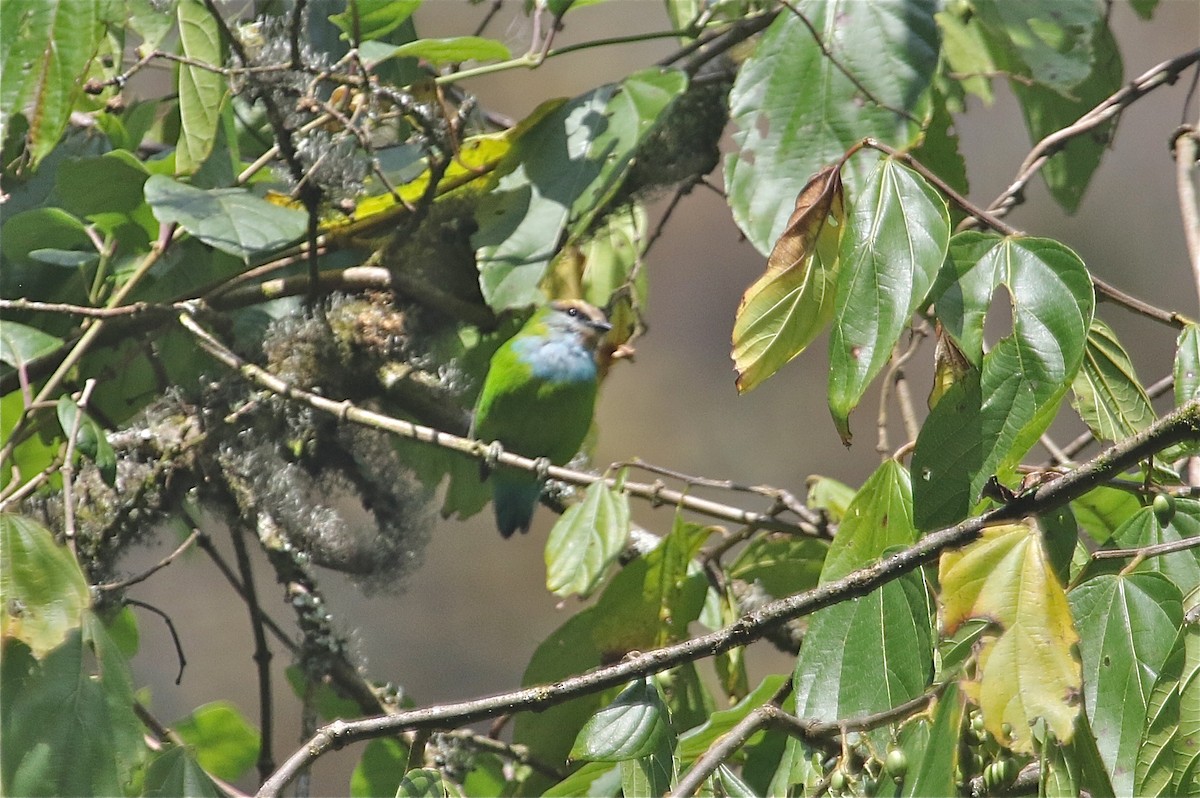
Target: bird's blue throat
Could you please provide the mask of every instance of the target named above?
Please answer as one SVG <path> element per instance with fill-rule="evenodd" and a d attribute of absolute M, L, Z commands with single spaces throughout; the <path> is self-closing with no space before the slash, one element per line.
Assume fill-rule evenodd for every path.
<path fill-rule="evenodd" d="M 597 369 L 593 354 L 573 336 L 562 338 L 549 338 L 541 336 L 530 336 L 513 342 L 513 349 L 522 363 L 529 367 L 534 377 L 542 380 L 559 383 L 587 382 L 596 379 Z"/>

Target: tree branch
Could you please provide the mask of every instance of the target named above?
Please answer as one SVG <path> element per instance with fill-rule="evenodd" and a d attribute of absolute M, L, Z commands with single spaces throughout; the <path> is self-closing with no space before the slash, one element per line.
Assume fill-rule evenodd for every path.
<path fill-rule="evenodd" d="M 1153 90 L 1163 85 L 1172 85 L 1183 71 L 1200 61 L 1200 47 L 1156 65 L 1090 110 L 1073 123 L 1045 137 L 1034 146 L 1021 165 L 1014 180 L 988 207 L 987 211 L 1000 218 L 1023 202 L 1023 195 L 1026 185 L 1048 160 L 1072 139 L 1089 132 L 1115 118 L 1126 108 Z"/>
<path fill-rule="evenodd" d="M 193 336 L 204 351 L 251 382 L 274 393 L 306 404 L 316 409 L 359 424 L 454 451 L 476 459 L 490 459 L 495 446 L 364 409 L 347 400 L 337 401 L 297 387 L 236 355 L 200 326 L 189 308 L 179 314 L 179 323 Z M 660 482 L 655 484 L 624 482 L 624 493 L 660 504 L 668 504 L 732 523 L 808 536 L 817 536 L 817 532 L 808 525 L 784 521 L 773 516 L 687 495 L 679 491 L 665 488 Z M 500 450 L 495 457 L 496 463 L 532 473 L 544 472 L 549 478 L 583 487 L 602 480 L 615 487 L 615 479 L 557 466 L 545 467 L 543 462 Z"/>
<path fill-rule="evenodd" d="M 1156 452 L 1184 439 L 1200 439 L 1200 398 L 1188 402 L 1147 429 L 1106 450 L 1084 466 L 1022 494 L 996 509 L 926 535 L 914 544 L 878 562 L 813 589 L 768 603 L 721 629 L 652 651 L 631 655 L 617 664 L 605 666 L 550 684 L 538 685 L 487 697 L 439 705 L 350 722 L 338 720 L 326 725 L 289 757 L 259 790 L 259 796 L 276 796 L 302 770 L 328 752 L 357 741 L 413 729 L 451 728 L 502 714 L 546 708 L 581 695 L 590 694 L 688 662 L 715 655 L 752 642 L 778 624 L 869 592 L 937 558 L 942 552 L 972 542 L 986 527 L 1058 508 Z M 437 443 L 437 431 L 426 430 L 413 438 Z M 330 402 L 335 410 L 346 405 Z M 195 323 L 185 313 L 180 319 Z"/>

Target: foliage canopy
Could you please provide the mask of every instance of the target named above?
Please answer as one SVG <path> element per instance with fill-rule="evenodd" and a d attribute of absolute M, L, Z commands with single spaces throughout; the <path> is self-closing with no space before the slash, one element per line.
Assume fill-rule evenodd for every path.
<path fill-rule="evenodd" d="M 524 55 L 487 33 L 497 2 L 471 36 L 421 38 L 421 0 L 256 1 L 242 18 L 214 0 L 45 0 L 1 3 L 0 136 L 5 194 L 0 242 L 0 532 L 2 788 L 6 794 L 229 794 L 237 780 L 275 796 L 332 748 L 363 741 L 351 795 L 980 795 L 1016 788 L 1045 795 L 1200 794 L 1200 500 L 1200 331 L 1192 320 L 1097 279 L 1068 243 L 1014 229 L 1004 218 L 1034 178 L 1069 212 L 1077 208 L 1119 119 L 1140 98 L 1197 69 L 1200 49 L 1180 54 L 1127 83 L 1104 4 L 1091 0 L 667 1 L 670 28 L 555 48 L 556 32 L 586 19 L 585 0 L 528 2 L 533 39 Z M 866 424 L 856 411 L 873 388 L 905 421 L 898 447 L 878 425 L 881 464 L 858 488 L 814 476 L 804 499 L 768 486 L 696 496 L 713 482 L 635 461 L 603 471 L 553 467 L 470 440 L 470 411 L 490 357 L 532 307 L 555 297 L 580 297 L 606 309 L 614 328 L 600 354 L 602 372 L 625 365 L 652 314 L 645 263 L 676 202 L 721 166 L 730 216 L 767 261 L 730 322 L 738 391 L 753 391 L 828 334 L 828 413 L 846 445 Z M 563 598 L 593 596 L 532 652 L 521 690 L 426 707 L 361 666 L 325 602 L 317 565 L 349 574 L 368 589 L 393 583 L 418 563 L 437 500 L 444 516 L 473 516 L 488 502 L 478 460 L 549 473 L 543 503 L 562 513 L 545 547 L 546 589 Z M 132 680 L 138 580 L 121 576 L 123 553 L 183 522 L 180 548 L 207 552 L 251 610 L 262 707 L 256 718 L 221 700 L 164 725 Z M 498 115 L 468 89 L 479 75 L 551 67 L 566 52 L 654 39 L 677 42 L 674 55 L 568 99 L 546 99 L 519 121 Z M 1012 87 L 1033 146 L 1006 192 L 985 208 L 966 199 L 969 172 L 953 126 L 971 96 L 990 103 L 999 80 Z M 1103 312 L 1136 312 L 1161 323 L 1175 362 L 1172 379 L 1147 386 Z M 310 742 L 289 752 L 272 707 L 271 648 L 294 658 L 287 676 Z M 295 615 L 295 632 L 272 621 L 249 577 L 250 546 L 264 551 Z M 1190 182 L 1200 136 L 1187 125 L 1174 138 L 1184 223 L 1200 239 Z M 744 650 L 765 640 L 795 657 L 793 671 L 750 682 Z M 229 522 L 237 561 L 229 565 L 198 527 L 202 511 Z M 632 501 L 677 506 L 669 528 L 642 529 L 630 519 Z M 926 413 L 902 389 L 904 363 L 934 375 Z M 1065 447 L 1046 436 L 1058 418 L 1076 418 L 1089 433 Z M 474 721 L 512 716 L 511 742 L 470 731 Z M 130 88 L 163 65 L 169 86 L 155 92 Z M 364 507 L 365 525 L 342 512 L 348 497 Z M 1156 3 L 1138 0 L 1133 8 L 1149 21 Z"/>

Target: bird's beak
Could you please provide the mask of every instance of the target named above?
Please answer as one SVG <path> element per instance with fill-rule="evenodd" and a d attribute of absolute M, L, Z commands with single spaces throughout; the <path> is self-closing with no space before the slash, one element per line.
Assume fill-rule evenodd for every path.
<path fill-rule="evenodd" d="M 612 324 L 605 320 L 592 320 L 588 322 L 592 328 L 602 333 L 606 333 L 612 329 Z"/>

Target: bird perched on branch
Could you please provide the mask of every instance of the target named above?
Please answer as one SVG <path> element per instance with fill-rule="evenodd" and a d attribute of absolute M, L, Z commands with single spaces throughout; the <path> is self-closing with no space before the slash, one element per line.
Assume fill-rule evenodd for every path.
<path fill-rule="evenodd" d="M 611 326 L 601 310 L 581 300 L 558 300 L 538 309 L 514 337 L 503 344 L 494 354 L 475 411 L 474 436 L 482 441 L 496 441 L 508 451 L 532 458 L 546 458 L 551 464 L 564 465 L 577 453 L 589 429 L 593 415 L 598 379 L 596 348 Z M 492 475 L 494 508 L 498 527 L 505 539 L 518 530 L 527 531 L 541 490 L 540 479 L 532 473 L 501 467 Z"/>

